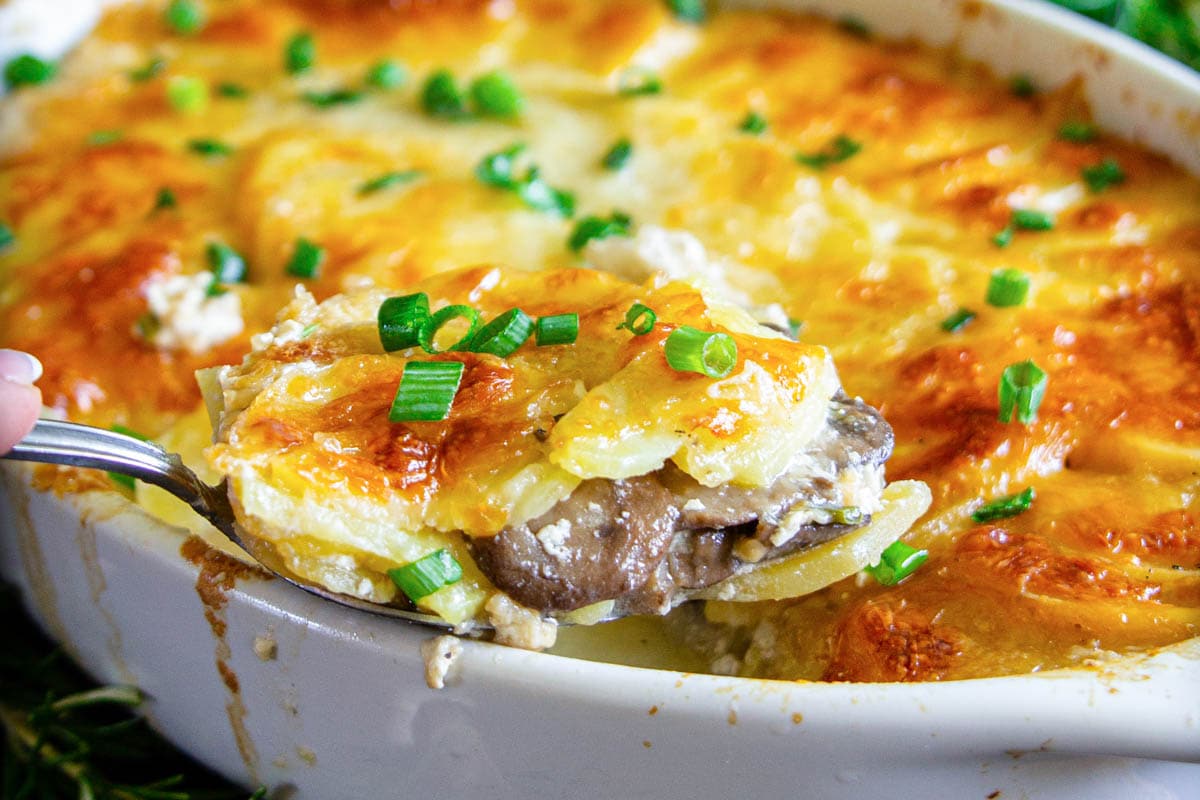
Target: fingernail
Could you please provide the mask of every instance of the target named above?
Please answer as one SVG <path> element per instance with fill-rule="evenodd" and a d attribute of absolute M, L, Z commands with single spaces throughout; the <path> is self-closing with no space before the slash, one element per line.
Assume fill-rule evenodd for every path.
<path fill-rule="evenodd" d="M 26 385 L 31 385 L 43 375 L 43 367 L 40 361 L 32 355 L 21 351 L 6 349 L 0 349 L 0 377 L 11 382 Z"/>

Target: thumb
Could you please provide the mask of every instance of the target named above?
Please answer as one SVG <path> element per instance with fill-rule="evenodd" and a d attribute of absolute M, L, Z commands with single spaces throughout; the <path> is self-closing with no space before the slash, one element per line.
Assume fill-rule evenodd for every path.
<path fill-rule="evenodd" d="M 0 453 L 6 452 L 29 431 L 36 419 L 41 407 L 41 392 L 32 384 L 42 375 L 42 364 L 34 357 L 24 352 L 0 349 Z"/>

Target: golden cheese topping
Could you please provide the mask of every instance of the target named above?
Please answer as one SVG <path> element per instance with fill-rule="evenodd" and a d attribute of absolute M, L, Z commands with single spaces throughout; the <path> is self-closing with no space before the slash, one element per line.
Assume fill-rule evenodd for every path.
<path fill-rule="evenodd" d="M 838 680 L 932 680 L 1047 669 L 1110 651 L 1143 650 L 1195 636 L 1200 625 L 1200 538 L 1195 521 L 1200 429 L 1196 304 L 1200 291 L 1200 183 L 1160 157 L 1094 130 L 1073 86 L 1017 97 L 1003 81 L 946 53 L 863 38 L 821 21 L 760 12 L 715 12 L 703 25 L 684 24 L 654 2 L 378 3 L 329 0 L 233 1 L 210 5 L 207 25 L 192 36 L 175 35 L 162 21 L 162 4 L 113 9 L 48 85 L 20 89 L 3 101 L 0 218 L 16 239 L 0 256 L 0 338 L 43 359 L 47 400 L 76 418 L 161 434 L 200 402 L 192 370 L 237 361 L 292 297 L 297 278 L 285 271 L 301 236 L 325 249 L 319 275 L 302 281 L 318 300 L 367 284 L 400 288 L 463 265 L 496 264 L 527 271 L 584 266 L 656 269 L 706 286 L 751 308 L 780 304 L 784 316 L 803 321 L 802 340 L 830 349 L 846 390 L 881 409 L 897 431 L 889 478 L 920 478 L 934 490 L 932 513 L 906 540 L 930 551 L 929 562 L 897 587 L 851 579 L 802 600 L 747 607 L 709 603 L 710 626 L 765 627 L 751 648 L 720 654 L 747 675 Z M 159 306 L 171 336 L 155 337 L 138 328 L 166 279 L 207 271 L 207 247 L 219 240 L 245 256 L 249 279 L 225 287 L 237 297 L 244 331 L 198 354 L 188 349 L 182 301 Z M 525 101 L 516 118 L 446 119 L 424 110 L 421 89 L 438 69 L 448 69 L 463 86 L 494 69 L 508 74 Z M 546 185 L 573 193 L 575 220 L 529 207 L 517 193 L 478 180 L 481 159 L 522 142 L 520 176 L 534 163 Z M 676 237 L 614 267 L 602 253 L 566 247 L 578 217 L 630 214 L 638 242 L 651 227 Z M 1035 422 L 999 423 L 997 387 L 1005 367 L 1029 359 L 1048 374 Z M 1031 284 L 1023 304 L 998 308 L 986 302 L 992 272 L 1019 269 Z M 985 524 L 971 520 L 980 505 L 1028 487 L 1037 492 L 1029 511 Z M 209 90 L 202 110 L 181 112 L 169 102 L 170 82 L 195 77 Z M 284 46 L 303 30 L 312 32 L 316 59 L 307 71 L 288 73 Z M 403 62 L 409 82 L 391 90 L 365 84 L 368 69 L 385 57 Z M 627 96 L 618 89 L 630 68 L 657 77 L 662 91 Z M 360 92 L 355 101 L 315 106 L 305 93 Z M 631 153 L 619 170 L 603 166 L 604 154 L 625 138 Z M 412 178 L 365 194 L 362 185 L 392 171 Z M 940 325 L 961 307 L 976 315 L 957 333 Z M 767 123 L 761 134 L 741 129 L 751 110 Z M 205 156 L 204 140 L 229 147 Z"/>

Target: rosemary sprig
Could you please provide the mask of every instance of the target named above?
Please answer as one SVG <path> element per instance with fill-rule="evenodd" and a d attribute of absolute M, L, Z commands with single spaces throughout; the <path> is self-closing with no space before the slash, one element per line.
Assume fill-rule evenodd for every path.
<path fill-rule="evenodd" d="M 97 687 L 34 628 L 10 587 L 0 585 L 0 618 L 6 619 L 5 646 L 0 649 L 0 726 L 5 734 L 0 761 L 0 800 L 244 800 L 246 794 L 174 750 L 133 713 L 144 697 L 137 688 L 126 686 Z M 266 798 L 265 788 L 253 793 L 252 800 Z"/>

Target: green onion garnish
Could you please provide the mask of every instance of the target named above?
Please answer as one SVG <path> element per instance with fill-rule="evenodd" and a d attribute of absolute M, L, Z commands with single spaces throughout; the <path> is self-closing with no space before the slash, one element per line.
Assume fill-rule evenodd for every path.
<path fill-rule="evenodd" d="M 419 345 L 419 335 L 421 328 L 430 317 L 428 296 L 424 293 L 387 298 L 381 305 L 377 317 L 379 335 L 383 348 L 387 353 Z"/>
<path fill-rule="evenodd" d="M 471 352 L 488 353 L 502 358 L 510 355 L 523 345 L 533 333 L 534 321 L 519 308 L 511 308 L 483 327 L 470 341 L 468 348 Z"/>
<path fill-rule="evenodd" d="M 841 133 L 819 151 L 810 154 L 800 153 L 795 155 L 795 160 L 799 163 L 815 169 L 823 169 L 833 164 L 844 162 L 861 151 L 862 144 Z"/>
<path fill-rule="evenodd" d="M 443 548 L 427 555 L 416 561 L 395 569 L 388 570 L 387 574 L 408 598 L 413 601 L 419 600 L 446 586 L 456 583 L 462 579 L 463 573 L 461 566 L 447 550 Z"/>
<path fill-rule="evenodd" d="M 768 130 L 769 125 L 765 117 L 756 111 L 749 111 L 738 126 L 740 131 L 756 136 L 761 135 Z"/>
<path fill-rule="evenodd" d="M 420 361 L 406 363 L 388 418 L 392 422 L 415 421 L 443 421 L 448 415 L 464 371 L 464 363 L 456 361 Z"/>
<path fill-rule="evenodd" d="M 637 67 L 630 67 L 621 73 L 618 79 L 618 94 L 627 97 L 636 96 L 655 95 L 661 93 L 663 89 L 663 85 L 657 74 L 647 68 Z"/>
<path fill-rule="evenodd" d="M 519 182 L 515 177 L 517 157 L 524 151 L 525 147 L 524 143 L 517 143 L 503 150 L 486 155 L 477 166 L 475 172 L 477 178 L 483 183 L 501 188 L 515 190 Z"/>
<path fill-rule="evenodd" d="M 858 17 L 853 15 L 844 15 L 837 20 L 837 25 L 839 29 L 859 39 L 871 39 L 871 30 L 869 26 L 865 21 Z"/>
<path fill-rule="evenodd" d="M 1059 139 L 1077 143 L 1085 143 L 1093 141 L 1098 136 L 1098 130 L 1094 124 L 1086 122 L 1074 121 L 1069 121 L 1062 124 L 1058 130 L 1057 135 Z"/>
<path fill-rule="evenodd" d="M 135 491 L 136 485 L 136 479 L 131 476 L 120 473 L 112 472 L 107 473 L 113 482 L 130 491 Z M 149 437 L 119 424 L 113 424 L 110 429 L 114 432 L 137 439 L 141 441 L 149 441 Z"/>
<path fill-rule="evenodd" d="M 312 279 L 318 277 L 320 268 L 326 257 L 326 250 L 303 237 L 297 239 L 292 257 L 286 267 L 287 274 L 304 279 Z"/>
<path fill-rule="evenodd" d="M 1082 168 L 1081 174 L 1092 193 L 1098 193 L 1111 186 L 1123 183 L 1127 177 L 1118 162 L 1112 158 L 1108 158 L 1100 163 Z"/>
<path fill-rule="evenodd" d="M 88 138 L 88 144 L 94 146 L 101 146 L 115 143 L 121 141 L 124 133 L 120 130 L 113 129 L 107 130 L 96 131 L 90 134 Z"/>
<path fill-rule="evenodd" d="M 575 206 L 575 199 L 573 194 L 553 187 L 540 178 L 540 171 L 537 166 L 530 167 L 524 180 L 517 186 L 517 193 L 526 205 L 536 210 L 553 212 L 565 218 L 573 217 Z"/>
<path fill-rule="evenodd" d="M 605 218 L 594 216 L 585 217 L 578 222 L 568 240 L 568 247 L 575 252 L 580 252 L 592 239 L 601 239 L 610 236 L 629 236 L 632 220 L 628 215 L 614 211 L 609 218 Z"/>
<path fill-rule="evenodd" d="M 399 88 L 407 82 L 408 73 L 405 67 L 398 61 L 391 59 L 385 59 L 375 63 L 368 69 L 365 80 L 367 84 L 376 88 L 386 90 Z"/>
<path fill-rule="evenodd" d="M 316 41 L 310 32 L 305 31 L 294 34 L 287 42 L 284 49 L 284 65 L 287 72 L 293 75 L 305 72 L 312 68 L 316 62 Z"/>
<path fill-rule="evenodd" d="M 601 166 L 606 169 L 615 171 L 623 168 L 629 160 L 632 154 L 632 144 L 629 138 L 621 138 L 611 146 L 601 159 Z"/>
<path fill-rule="evenodd" d="M 323 91 L 307 91 L 301 94 L 302 99 L 311 105 L 318 108 L 327 108 L 335 106 L 356 103 L 362 100 L 365 96 L 362 91 L 340 88 Z"/>
<path fill-rule="evenodd" d="M 1046 213 L 1031 209 L 1013 209 L 1011 221 L 1013 226 L 1018 229 L 1032 231 L 1045 231 L 1053 229 L 1054 225 L 1053 217 Z"/>
<path fill-rule="evenodd" d="M 146 82 L 158 76 L 166 67 L 166 61 L 159 57 L 154 57 L 146 63 L 143 67 L 133 70 L 129 74 L 130 80 L 134 82 Z"/>
<path fill-rule="evenodd" d="M 866 572 L 872 576 L 879 584 L 886 586 L 893 586 L 916 571 L 928 558 L 928 552 L 923 549 L 914 548 L 901 540 L 897 540 L 886 548 L 881 555 L 880 563 L 865 568 Z"/>
<path fill-rule="evenodd" d="M 664 344 L 664 354 L 669 365 L 677 371 L 695 372 L 713 378 L 723 378 L 731 372 L 737 361 L 737 344 L 728 334 L 703 331 L 684 325 L 671 332 Z"/>
<path fill-rule="evenodd" d="M 158 191 L 156 195 L 153 211 L 172 209 L 177 208 L 177 199 L 175 193 L 168 187 L 161 187 Z"/>
<path fill-rule="evenodd" d="M 358 189 L 358 194 L 363 196 L 371 194 L 418 179 L 423 176 L 423 172 L 419 170 L 408 170 L 389 172 L 367 181 L 360 185 Z"/>
<path fill-rule="evenodd" d="M 221 82 L 216 86 L 216 91 L 219 96 L 230 99 L 243 99 L 249 95 L 249 90 L 242 85 L 231 82 Z"/>
<path fill-rule="evenodd" d="M 1014 234 L 1014 229 L 1012 225 L 1007 225 L 999 232 L 992 236 L 991 240 L 994 245 L 999 248 L 1007 247 L 1012 241 Z"/>
<path fill-rule="evenodd" d="M 184 76 L 173 76 L 167 81 L 165 90 L 169 105 L 177 112 L 187 114 L 198 114 L 206 110 L 209 100 L 209 90 L 204 81 L 196 77 Z"/>
<path fill-rule="evenodd" d="M 9 89 L 15 89 L 22 86 L 43 84 L 53 78 L 57 71 L 57 64 L 27 53 L 15 57 L 8 61 L 4 70 L 4 80 Z"/>
<path fill-rule="evenodd" d="M 634 303 L 627 312 L 623 323 L 618 325 L 616 329 L 625 329 L 638 336 L 650 333 L 653 329 L 657 319 L 656 313 L 650 308 L 640 303 Z"/>
<path fill-rule="evenodd" d="M 245 281 L 248 273 L 247 265 L 244 258 L 238 252 L 228 245 L 222 242 L 210 242 L 206 250 L 207 260 L 214 277 L 214 283 L 221 284 L 241 283 Z"/>
<path fill-rule="evenodd" d="M 976 318 L 976 313 L 966 308 L 961 308 L 941 322 L 940 326 L 945 332 L 956 333 L 962 330 Z"/>
<path fill-rule="evenodd" d="M 1030 359 L 1007 366 L 1002 373 L 998 387 L 999 409 L 999 422 L 1010 423 L 1015 409 L 1018 422 L 1027 425 L 1037 420 L 1037 412 L 1043 399 L 1048 381 L 1047 374 Z"/>
<path fill-rule="evenodd" d="M 421 104 L 426 113 L 432 116 L 461 121 L 469 116 L 466 105 L 466 98 L 450 70 L 442 69 L 434 72 L 427 79 L 421 92 Z"/>
<path fill-rule="evenodd" d="M 12 229 L 5 222 L 0 222 L 0 253 L 12 246 L 15 241 L 15 235 Z"/>
<path fill-rule="evenodd" d="M 1028 98 L 1034 96 L 1037 91 L 1036 87 L 1031 77 L 1025 74 L 1017 74 L 1012 77 L 1009 82 L 1009 87 L 1012 94 L 1021 98 Z"/>
<path fill-rule="evenodd" d="M 798 341 L 805 324 L 803 320 L 788 316 L 787 321 L 787 332 L 793 340 Z"/>
<path fill-rule="evenodd" d="M 524 178 L 516 177 L 516 158 L 524 149 L 525 145 L 518 143 L 498 152 L 486 155 L 476 167 L 475 174 L 482 183 L 515 192 L 529 207 L 542 211 L 552 211 L 568 218 L 574 214 L 575 199 L 572 194 L 552 187 L 541 179 L 538 167 L 530 166 Z"/>
<path fill-rule="evenodd" d="M 188 142 L 188 148 L 193 152 L 208 157 L 229 155 L 233 153 L 233 148 L 229 145 L 214 139 L 193 139 Z"/>
<path fill-rule="evenodd" d="M 524 100 L 518 88 L 506 73 L 499 71 L 493 71 L 475 79 L 470 86 L 470 94 L 476 111 L 483 115 L 504 118 L 511 118 L 520 114 L 524 105 Z"/>
<path fill-rule="evenodd" d="M 577 340 L 579 328 L 579 318 L 578 313 L 568 313 L 541 317 L 537 319 L 535 329 L 537 346 L 543 346 L 569 344 L 573 343 Z"/>
<path fill-rule="evenodd" d="M 446 351 L 461 350 L 472 344 L 480 322 L 480 314 L 469 306 L 456 304 L 444 307 L 425 319 L 418 331 L 418 342 L 425 351 L 434 354 Z M 465 319 L 468 323 L 468 331 L 448 347 L 439 348 L 435 340 L 440 329 L 455 319 Z"/>
<path fill-rule="evenodd" d="M 707 14 L 705 0 L 668 0 L 668 6 L 674 16 L 681 20 L 697 24 L 705 21 Z"/>
<path fill-rule="evenodd" d="M 1030 279 L 1027 274 L 1016 269 L 1008 268 L 993 271 L 990 278 L 986 296 L 986 301 L 991 305 L 997 307 L 1010 307 L 1022 305 L 1025 301 L 1030 285 Z"/>
<path fill-rule="evenodd" d="M 172 0 L 164 12 L 164 19 L 168 27 L 176 33 L 184 35 L 192 35 L 202 30 L 206 22 L 206 18 L 202 7 L 194 0 Z"/>
<path fill-rule="evenodd" d="M 1036 496 L 1032 486 L 1019 493 L 1002 497 L 978 508 L 971 516 L 976 523 L 983 523 L 1015 516 L 1029 509 Z"/>

